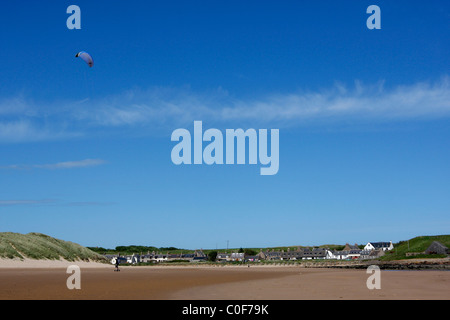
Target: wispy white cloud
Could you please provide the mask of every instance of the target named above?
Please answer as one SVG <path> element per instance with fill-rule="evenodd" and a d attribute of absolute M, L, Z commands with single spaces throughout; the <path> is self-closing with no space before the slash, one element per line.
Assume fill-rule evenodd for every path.
<path fill-rule="evenodd" d="M 240 119 L 244 118 L 267 121 L 279 121 L 299 124 L 307 120 L 328 120 L 337 121 L 355 119 L 360 120 L 367 119 L 376 120 L 397 119 L 402 120 L 414 118 L 436 118 L 450 115 L 450 83 L 447 78 L 436 84 L 419 83 L 414 85 L 398 87 L 391 90 L 384 89 L 383 83 L 372 86 L 366 86 L 356 83 L 354 88 L 349 89 L 341 85 L 337 85 L 331 89 L 320 92 L 314 92 L 272 95 L 265 98 L 249 102 L 241 101 L 234 106 L 226 107 L 221 110 L 221 118 L 226 119 Z"/>
<path fill-rule="evenodd" d="M 89 135 L 99 131 L 108 133 L 120 129 L 142 129 L 150 131 L 163 127 L 174 128 L 188 124 L 195 120 L 200 120 L 235 125 L 243 123 L 258 124 L 281 127 L 286 126 L 313 125 L 325 121 L 334 123 L 369 120 L 381 122 L 395 120 L 426 120 L 450 117 L 450 78 L 446 76 L 434 82 L 424 82 L 388 88 L 381 82 L 371 85 L 366 85 L 356 81 L 351 87 L 338 83 L 330 88 L 322 90 L 281 93 L 269 93 L 263 96 L 241 99 L 232 95 L 220 88 L 212 92 L 197 93 L 187 88 L 165 88 L 133 89 L 99 99 L 85 99 L 78 101 L 63 101 L 46 104 L 28 100 L 23 97 L 0 100 L 0 142 L 36 141 L 54 139 L 64 139 L 76 136 Z"/>
<path fill-rule="evenodd" d="M 35 168 L 44 169 L 63 169 L 80 168 L 96 166 L 106 163 L 106 161 L 99 159 L 84 159 L 86 160 L 74 161 L 70 161 L 62 162 L 51 164 L 39 164 L 23 165 L 17 164 L 2 166 L 0 166 L 0 169 L 31 169 Z"/>
<path fill-rule="evenodd" d="M 36 168 L 51 169 L 62 169 L 79 168 L 97 166 L 105 163 L 105 161 L 101 159 L 84 159 L 86 160 L 61 162 L 53 164 L 34 165 L 32 166 Z"/>
<path fill-rule="evenodd" d="M 73 207 L 82 206 L 107 206 L 117 204 L 114 202 L 108 202 L 90 201 L 85 201 L 81 202 L 70 202 L 65 205 Z"/>
<path fill-rule="evenodd" d="M 6 142 L 34 141 L 45 140 L 49 139 L 52 135 L 44 128 L 37 128 L 28 120 L 17 120 L 15 119 L 11 121 L 4 121 L 0 122 L 0 140 Z"/>
<path fill-rule="evenodd" d="M 40 123 L 39 118 L 38 121 L 31 119 L 20 119 L 4 120 L 0 118 L 0 143 L 10 143 L 31 142 L 46 141 L 59 140 L 83 136 L 83 133 L 79 132 L 68 126 L 65 128 L 61 128 L 58 124 Z M 56 123 L 59 121 L 55 118 Z"/>
<path fill-rule="evenodd" d="M 43 205 L 60 206 L 67 206 L 71 207 L 76 206 L 107 206 L 117 204 L 114 202 L 90 201 L 68 202 L 64 202 L 60 200 L 54 199 L 22 199 L 18 200 L 0 200 L 0 207 L 13 206 L 39 206 Z"/>
<path fill-rule="evenodd" d="M 45 205 L 54 203 L 58 200 L 50 199 L 40 199 L 38 200 L 0 200 L 0 206 L 9 206 L 28 205 Z"/>
<path fill-rule="evenodd" d="M 330 89 L 314 92 L 274 93 L 250 99 L 239 99 L 231 96 L 223 90 L 205 94 L 198 94 L 186 89 L 167 89 L 157 88 L 152 90 L 128 92 L 102 101 L 93 102 L 95 107 L 88 112 L 78 113 L 79 118 L 101 126 L 128 126 L 158 123 L 167 123 L 174 124 L 196 120 L 208 120 L 221 122 L 250 121 L 295 125 L 313 121 L 330 120 L 337 121 L 353 119 L 389 120 L 425 119 L 445 117 L 450 116 L 450 81 L 447 76 L 434 83 L 426 82 L 386 89 L 383 82 L 372 85 L 364 85 L 357 81 L 351 89 L 338 83 Z"/>

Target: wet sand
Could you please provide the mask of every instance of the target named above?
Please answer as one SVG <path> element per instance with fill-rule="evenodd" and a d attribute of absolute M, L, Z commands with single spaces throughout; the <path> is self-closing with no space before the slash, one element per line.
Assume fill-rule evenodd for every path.
<path fill-rule="evenodd" d="M 286 272 L 284 277 L 252 281 L 240 283 L 231 283 L 205 286 L 195 289 L 191 288 L 175 292 L 171 298 L 182 299 L 187 296 L 192 300 L 208 298 L 218 300 L 226 299 L 281 300 L 446 300 L 450 299 L 450 271 L 398 271 L 382 270 L 380 274 L 381 288 L 369 290 L 366 283 L 371 274 L 367 274 L 365 270 L 308 268 L 298 270 L 294 272 Z"/>
<path fill-rule="evenodd" d="M 368 290 L 366 283 L 369 276 L 365 270 L 345 269 L 330 269 L 290 267 L 253 267 L 237 266 L 213 267 L 195 266 L 173 267 L 160 266 L 142 267 L 122 267 L 120 272 L 114 272 L 114 267 L 110 265 L 94 267 L 81 266 L 81 289 L 68 289 L 66 285 L 67 278 L 71 275 L 66 273 L 66 268 L 57 267 L 51 268 L 0 268 L 0 300 L 13 299 L 23 300 L 32 299 L 48 299 L 65 300 L 80 299 L 113 300 L 118 299 L 149 300 L 247 300 L 258 299 L 262 300 L 341 299 L 362 299 L 366 300 L 379 299 L 391 300 L 400 299 L 418 299 L 423 300 L 434 299 L 450 299 L 450 271 L 381 271 L 381 289 Z"/>

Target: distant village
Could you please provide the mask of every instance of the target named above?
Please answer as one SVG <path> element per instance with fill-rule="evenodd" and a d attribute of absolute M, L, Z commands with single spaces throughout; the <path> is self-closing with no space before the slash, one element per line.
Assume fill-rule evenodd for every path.
<path fill-rule="evenodd" d="M 347 243 L 342 250 L 332 250 L 325 248 L 306 248 L 298 247 L 294 250 L 289 249 L 277 251 L 273 249 L 264 251 L 261 249 L 259 253 L 255 255 L 249 255 L 244 252 L 217 252 L 215 262 L 250 262 L 284 260 L 310 260 L 319 259 L 342 260 L 353 260 L 357 259 L 364 260 L 375 259 L 380 257 L 394 248 L 392 241 L 388 242 L 368 242 L 362 250 L 357 244 L 351 245 Z M 121 256 L 119 255 L 104 255 L 114 264 L 117 258 L 122 263 L 136 264 L 137 263 L 155 263 L 175 261 L 181 261 L 198 262 L 208 260 L 208 256 L 200 249 L 192 253 L 181 253 L 177 254 L 158 252 L 151 252 Z"/>

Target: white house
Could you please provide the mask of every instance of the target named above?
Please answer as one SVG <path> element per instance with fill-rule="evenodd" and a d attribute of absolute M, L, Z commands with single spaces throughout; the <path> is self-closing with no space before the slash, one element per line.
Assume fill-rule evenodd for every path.
<path fill-rule="evenodd" d="M 226 253 L 227 252 L 223 253 L 217 253 L 216 260 L 217 261 L 229 261 L 230 259 L 231 253 Z"/>
<path fill-rule="evenodd" d="M 127 261 L 127 263 L 131 264 L 135 264 L 140 262 L 140 256 L 138 255 L 132 254 L 134 255 L 128 256 L 126 257 Z"/>
<path fill-rule="evenodd" d="M 392 242 L 392 241 L 388 242 L 370 242 L 365 246 L 363 250 L 369 250 L 369 251 L 373 250 L 377 250 L 388 251 L 393 249 L 394 248 Z"/>
<path fill-rule="evenodd" d="M 335 253 L 327 249 L 326 252 L 326 258 L 324 259 L 338 259 L 338 258 L 335 254 Z"/>
<path fill-rule="evenodd" d="M 361 250 L 359 249 L 351 249 L 353 250 L 349 250 L 333 251 L 335 252 L 328 251 L 327 256 L 326 258 L 329 259 L 346 260 L 353 259 L 358 259 L 360 258 Z"/>
<path fill-rule="evenodd" d="M 243 261 L 245 257 L 245 254 L 243 253 L 231 253 L 231 255 L 230 260 L 233 261 Z"/>
<path fill-rule="evenodd" d="M 110 263 L 114 265 L 116 264 L 116 260 L 118 259 L 120 264 L 122 264 L 127 263 L 127 259 L 123 257 L 113 256 L 108 255 L 107 258 L 110 258 Z"/>
<path fill-rule="evenodd" d="M 160 262 L 167 261 L 168 259 L 168 255 L 164 254 L 156 254 L 153 258 L 156 262 Z"/>

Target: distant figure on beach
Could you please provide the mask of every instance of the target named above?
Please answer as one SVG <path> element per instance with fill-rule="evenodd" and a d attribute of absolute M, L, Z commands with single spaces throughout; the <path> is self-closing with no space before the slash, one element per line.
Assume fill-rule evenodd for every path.
<path fill-rule="evenodd" d="M 117 257 L 115 261 L 115 270 L 113 271 L 120 271 L 119 266 L 119 257 Z"/>

